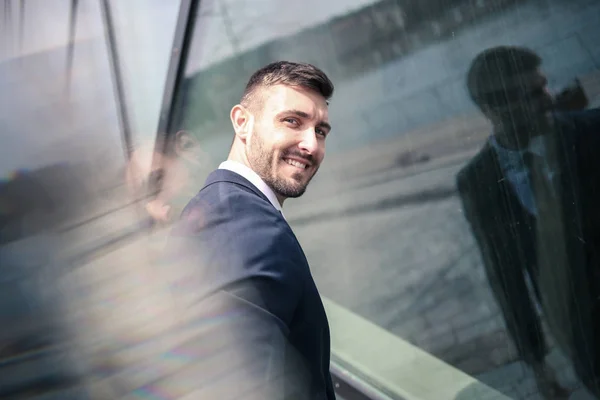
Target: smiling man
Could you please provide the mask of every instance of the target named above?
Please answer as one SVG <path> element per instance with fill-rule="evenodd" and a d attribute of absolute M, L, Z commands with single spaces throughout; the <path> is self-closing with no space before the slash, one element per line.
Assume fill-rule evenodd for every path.
<path fill-rule="evenodd" d="M 204 186 L 186 208 L 173 236 L 187 245 L 175 251 L 178 257 L 190 260 L 190 270 L 194 272 L 184 284 L 190 288 L 195 325 L 204 327 L 195 343 L 202 343 L 201 359 L 196 360 L 203 372 L 194 378 L 207 398 L 270 398 L 335 399 L 329 370 L 330 352 L 329 328 L 323 305 L 302 249 L 281 211 L 284 200 L 301 196 L 318 170 L 325 154 L 325 142 L 331 128 L 328 119 L 328 101 L 334 90 L 332 83 L 324 73 L 312 65 L 282 61 L 265 66 L 250 78 L 240 102 L 232 108 L 230 115 L 235 134 L 228 159 L 209 176 Z M 169 382 L 171 388 L 179 382 Z"/>
<path fill-rule="evenodd" d="M 236 134 L 228 161 L 220 167 L 237 172 L 241 172 L 236 164 L 241 164 L 250 169 L 264 181 L 259 186 L 268 185 L 267 196 L 275 195 L 277 199 L 275 206 L 278 210 L 286 198 L 293 198 L 301 196 L 322 162 L 325 151 L 325 139 L 331 129 L 327 121 L 328 109 L 327 101 L 333 90 L 332 84 L 322 72 L 309 65 L 280 62 L 267 66 L 256 73 L 250 80 L 240 103 L 231 110 L 231 119 Z M 247 173 L 240 173 L 248 178 Z"/>

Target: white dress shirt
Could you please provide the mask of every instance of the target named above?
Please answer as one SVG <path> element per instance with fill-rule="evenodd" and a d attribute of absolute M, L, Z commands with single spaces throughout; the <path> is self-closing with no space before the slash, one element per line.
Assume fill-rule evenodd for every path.
<path fill-rule="evenodd" d="M 223 162 L 219 165 L 219 169 L 225 169 L 236 173 L 249 181 L 264 194 L 273 206 L 283 215 L 282 208 L 274 192 L 263 180 L 259 175 L 250 168 L 243 164 L 232 160 L 228 160 Z"/>
<path fill-rule="evenodd" d="M 521 150 L 512 150 L 504 148 L 497 142 L 494 136 L 491 136 L 489 140 L 498 157 L 499 162 L 504 175 L 514 190 L 522 206 L 533 216 L 537 216 L 537 209 L 531 181 L 531 172 L 525 164 L 524 159 L 525 153 L 529 152 L 540 157 L 545 160 L 547 151 L 544 136 L 539 135 L 531 139 L 528 148 Z M 553 170 L 547 162 L 545 162 L 544 170 L 544 174 L 548 182 L 552 185 L 557 174 L 557 171 Z"/>

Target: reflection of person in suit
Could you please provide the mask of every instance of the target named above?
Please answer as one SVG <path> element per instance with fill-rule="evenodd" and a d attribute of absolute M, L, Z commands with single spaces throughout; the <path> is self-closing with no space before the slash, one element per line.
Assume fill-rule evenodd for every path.
<path fill-rule="evenodd" d="M 323 72 L 311 65 L 278 61 L 261 69 L 251 77 L 240 103 L 233 108 L 230 115 L 235 134 L 228 160 L 209 176 L 204 186 L 184 210 L 180 224 L 175 229 L 171 240 L 190 245 L 184 249 L 175 244 L 177 256 L 191 260 L 197 279 L 190 278 L 198 324 L 209 326 L 198 340 L 206 351 L 199 363 L 206 364 L 205 374 L 196 378 L 207 393 L 228 393 L 229 398 L 290 398 L 335 399 L 329 370 L 330 344 L 327 318 L 304 253 L 282 213 L 282 204 L 286 198 L 301 196 L 323 160 L 326 138 L 330 130 L 327 101 L 333 93 L 333 85 Z"/>
<path fill-rule="evenodd" d="M 165 224 L 173 220 L 174 208 L 173 202 L 180 197 L 184 197 L 194 180 L 196 174 L 201 173 L 208 159 L 207 155 L 202 153 L 200 146 L 192 135 L 185 131 L 178 131 L 171 140 L 163 142 L 163 137 L 156 142 L 145 146 L 140 146 L 133 151 L 128 162 L 125 173 L 126 182 L 131 194 L 136 198 L 147 195 L 151 192 L 151 198 L 145 202 L 144 207 L 148 214 L 154 221 Z M 187 199 L 195 194 L 197 188 L 185 198 Z"/>
<path fill-rule="evenodd" d="M 490 284 L 504 315 L 507 326 L 523 359 L 533 368 L 540 390 L 548 398 L 565 398 L 569 393 L 558 384 L 553 372 L 545 364 L 546 346 L 536 305 L 540 304 L 552 334 L 561 348 L 573 361 L 579 377 L 593 392 L 598 393 L 596 379 L 600 370 L 600 353 L 593 338 L 600 332 L 595 273 L 591 267 L 598 265 L 596 253 L 599 221 L 597 184 L 600 165 L 597 153 L 600 148 L 600 110 L 566 111 L 584 107 L 588 103 L 580 90 L 571 90 L 555 98 L 546 90 L 547 81 L 540 69 L 541 58 L 528 49 L 516 47 L 496 47 L 479 54 L 472 63 L 468 76 L 468 89 L 473 100 L 493 125 L 493 133 L 482 149 L 458 174 L 457 182 L 465 213 L 481 251 Z"/>

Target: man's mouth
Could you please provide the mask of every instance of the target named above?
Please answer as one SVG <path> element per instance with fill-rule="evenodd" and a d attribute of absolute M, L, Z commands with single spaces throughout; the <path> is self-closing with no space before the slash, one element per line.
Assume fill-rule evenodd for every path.
<path fill-rule="evenodd" d="M 302 161 L 296 159 L 284 158 L 284 161 L 288 164 L 303 170 L 307 169 L 309 166 L 310 165 L 306 162 Z"/>

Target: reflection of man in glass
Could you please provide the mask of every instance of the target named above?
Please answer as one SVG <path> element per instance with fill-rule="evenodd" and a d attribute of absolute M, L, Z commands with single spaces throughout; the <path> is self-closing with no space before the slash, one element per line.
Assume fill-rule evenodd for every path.
<path fill-rule="evenodd" d="M 157 142 L 140 146 L 133 151 L 126 168 L 125 178 L 131 194 L 135 197 L 145 196 L 151 191 L 151 198 L 144 205 L 145 210 L 154 221 L 162 223 L 167 223 L 173 219 L 173 205 L 180 197 L 188 199 L 195 194 L 195 186 L 193 186 L 197 175 L 202 175 L 204 166 L 207 162 L 208 156 L 202 152 L 198 142 L 192 135 L 185 131 L 178 131 L 170 141 L 163 145 L 163 139 L 159 138 Z"/>
<path fill-rule="evenodd" d="M 557 382 L 555 376 L 545 363 L 546 345 L 536 307 L 536 301 L 540 304 L 551 331 L 562 350 L 572 358 L 579 376 L 590 389 L 597 392 L 595 378 L 600 370 L 600 357 L 593 339 L 600 331 L 597 297 L 595 273 L 591 268 L 598 265 L 595 240 L 599 233 L 595 223 L 598 195 L 596 189 L 600 167 L 597 154 L 599 148 L 600 110 L 559 112 L 559 110 L 584 108 L 587 102 L 580 89 L 567 91 L 555 98 L 546 89 L 547 79 L 540 70 L 541 58 L 528 49 L 516 47 L 497 47 L 481 52 L 472 63 L 467 80 L 469 94 L 493 126 L 493 133 L 482 149 L 459 174 L 457 180 L 466 215 L 480 249 L 491 286 L 503 312 L 507 326 L 523 359 L 533 368 L 539 388 L 547 398 L 565 398 L 568 394 Z"/>

